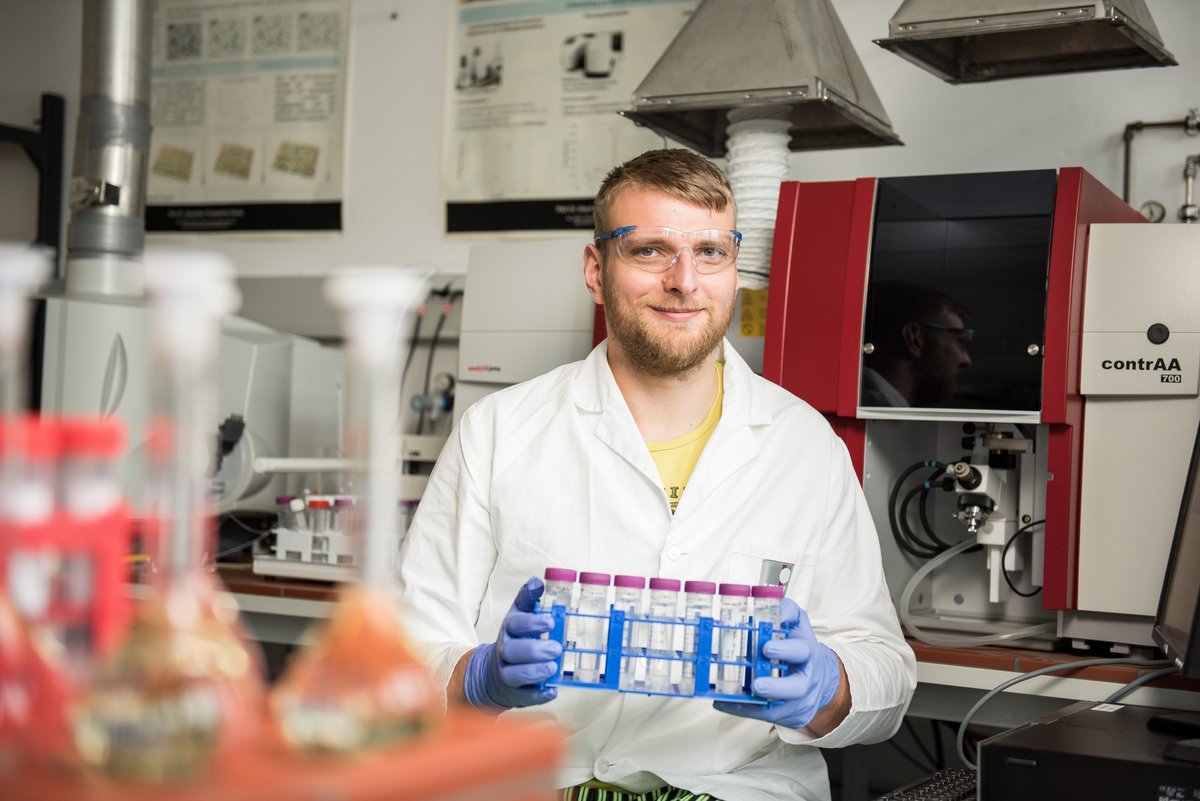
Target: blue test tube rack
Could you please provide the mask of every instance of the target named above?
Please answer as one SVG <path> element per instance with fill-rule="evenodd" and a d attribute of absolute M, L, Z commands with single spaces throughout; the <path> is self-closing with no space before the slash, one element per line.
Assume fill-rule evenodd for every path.
<path fill-rule="evenodd" d="M 566 607 L 555 603 L 550 610 L 540 610 L 552 616 L 553 626 L 548 636 L 564 646 L 563 653 L 557 660 L 557 672 L 544 684 L 606 690 L 672 697 L 692 697 L 768 705 L 776 702 L 754 695 L 751 690 L 753 680 L 760 676 L 785 676 L 789 672 L 786 664 L 764 658 L 761 645 L 776 636 L 786 636 L 786 629 L 776 629 L 766 622 L 755 625 L 751 616 L 746 625 L 733 626 L 719 623 L 709 616 L 686 620 L 675 618 L 666 619 L 640 615 L 628 616 L 624 610 L 611 606 L 607 616 L 568 611 Z M 671 690 L 651 689 L 640 681 L 631 686 L 621 686 L 622 659 L 665 660 L 693 665 L 694 687 L 690 693 L 678 683 L 671 683 Z M 638 645 L 624 646 L 626 625 L 666 624 L 674 628 L 693 627 L 697 629 L 694 654 L 673 650 L 664 654 Z M 594 650 L 568 645 L 566 635 L 569 618 L 603 619 L 608 622 L 605 650 Z M 734 662 L 713 657 L 714 640 L 722 629 L 745 631 L 746 652 L 743 658 Z M 564 673 L 564 656 L 572 654 L 597 655 L 603 658 L 604 669 L 595 681 L 578 680 L 572 671 Z M 710 680 L 711 669 L 728 665 L 743 668 L 742 690 L 737 693 L 719 692 Z"/>

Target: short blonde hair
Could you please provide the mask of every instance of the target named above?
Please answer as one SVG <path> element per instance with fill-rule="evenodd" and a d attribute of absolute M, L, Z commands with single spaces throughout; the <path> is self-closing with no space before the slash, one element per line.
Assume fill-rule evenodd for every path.
<path fill-rule="evenodd" d="M 626 188 L 635 186 L 659 191 L 677 199 L 722 213 L 727 207 L 737 209 L 732 190 L 724 172 L 711 161 L 688 150 L 673 148 L 648 151 L 612 169 L 602 183 L 595 199 L 594 217 L 596 235 L 613 229 L 611 209 L 617 195 Z"/>

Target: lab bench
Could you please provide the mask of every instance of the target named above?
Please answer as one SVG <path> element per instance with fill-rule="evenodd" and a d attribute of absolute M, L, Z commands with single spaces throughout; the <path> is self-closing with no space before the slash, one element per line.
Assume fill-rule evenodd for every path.
<path fill-rule="evenodd" d="M 987 691 L 1017 676 L 1053 665 L 1108 655 L 1049 652 L 994 646 L 951 648 L 931 646 L 909 639 L 918 660 L 918 686 L 908 712 L 909 716 L 939 720 L 959 721 Z M 1058 674 L 1034 677 L 1016 684 L 981 708 L 972 720 L 980 725 L 1008 728 L 1081 700 L 1102 701 L 1128 683 L 1156 669 L 1150 666 L 1101 665 L 1075 670 L 1066 675 Z M 1158 678 L 1126 695 L 1121 702 L 1126 704 L 1172 708 L 1189 711 L 1200 711 L 1200 681 L 1169 676 Z"/>
<path fill-rule="evenodd" d="M 908 714 L 915 717 L 958 721 L 986 691 L 1016 676 L 1049 666 L 1088 658 L 1088 654 L 1048 652 L 996 646 L 953 648 L 930 646 L 910 638 L 918 663 L 918 687 Z M 328 617 L 337 593 L 336 586 L 319 582 L 261 577 L 246 569 L 230 566 L 221 568 L 221 578 L 238 603 L 248 631 L 258 641 L 293 645 L 299 643 L 312 619 Z M 1074 670 L 1068 675 L 1039 676 L 1009 687 L 1003 697 L 984 706 L 974 720 L 984 726 L 1011 727 L 1079 700 L 1100 701 L 1154 668 L 1106 665 Z M 1200 682 L 1176 677 L 1162 677 L 1132 691 L 1122 702 L 1200 712 Z"/>
<path fill-rule="evenodd" d="M 227 592 L 232 595 L 238 606 L 242 622 L 251 638 L 259 642 L 291 646 L 300 645 L 312 621 L 327 618 L 331 615 L 338 594 L 338 587 L 332 583 L 255 575 L 248 562 L 229 565 L 221 565 L 218 572 Z"/>
<path fill-rule="evenodd" d="M 910 638 L 917 661 L 918 685 L 907 714 L 912 718 L 959 722 L 985 693 L 1010 679 L 1045 667 L 1089 658 L 1089 654 L 1048 652 L 997 646 L 954 648 L 931 646 Z M 221 569 L 222 578 L 242 609 L 242 616 L 251 635 L 262 641 L 292 645 L 299 643 L 312 619 L 327 617 L 336 596 L 336 586 L 308 581 L 268 578 L 232 567 Z M 1037 676 L 1014 685 L 982 707 L 971 720 L 979 726 L 1010 729 L 1079 701 L 1101 701 L 1155 667 L 1105 665 L 1073 670 L 1069 674 Z M 1200 682 L 1169 675 L 1157 678 L 1125 695 L 1121 703 L 1200 712 Z M 844 801 L 868 798 L 867 779 L 871 772 L 865 746 L 842 750 L 840 797 Z"/>

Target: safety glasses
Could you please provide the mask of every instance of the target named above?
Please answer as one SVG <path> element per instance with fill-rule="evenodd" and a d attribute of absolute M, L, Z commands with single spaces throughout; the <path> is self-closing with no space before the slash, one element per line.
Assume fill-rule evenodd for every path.
<path fill-rule="evenodd" d="M 598 234 L 594 239 L 597 244 L 607 240 L 613 241 L 618 256 L 624 261 L 647 272 L 660 273 L 667 271 L 680 257 L 684 251 L 689 252 L 695 269 L 702 274 L 716 274 L 735 264 L 742 236 L 738 230 L 706 229 L 687 232 L 665 227 L 646 227 L 631 225 Z"/>

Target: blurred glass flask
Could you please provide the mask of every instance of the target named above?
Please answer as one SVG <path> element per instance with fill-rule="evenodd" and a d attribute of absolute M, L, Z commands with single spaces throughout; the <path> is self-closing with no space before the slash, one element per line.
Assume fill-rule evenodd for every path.
<path fill-rule="evenodd" d="M 75 742 L 82 759 L 98 772 L 121 779 L 148 782 L 181 782 L 205 775 L 215 763 L 244 758 L 261 725 L 265 694 L 261 658 L 239 627 L 233 602 L 217 587 L 208 563 L 213 532 L 210 485 L 211 455 L 217 417 L 215 367 L 221 319 L 239 305 L 230 261 L 215 252 L 151 247 L 145 255 L 147 294 L 154 330 L 156 380 L 152 406 L 159 416 L 149 423 L 147 486 L 149 519 L 145 532 L 154 560 L 147 587 L 137 599 L 129 631 L 112 656 L 97 671 L 85 693 L 75 719 Z"/>
<path fill-rule="evenodd" d="M 354 465 L 353 482 L 358 501 L 344 510 L 343 530 L 356 541 L 359 577 L 345 585 L 332 616 L 314 643 L 294 658 L 271 694 L 271 706 L 285 741 L 300 750 L 344 753 L 399 743 L 433 730 L 441 717 L 441 696 L 404 635 L 400 613 L 388 588 L 398 537 L 396 508 L 399 495 L 399 438 L 397 418 L 401 395 L 399 366 L 405 362 L 399 339 L 428 290 L 425 272 L 411 268 L 354 268 L 341 271 L 326 282 L 326 296 L 341 314 L 347 357 L 346 449 Z"/>

